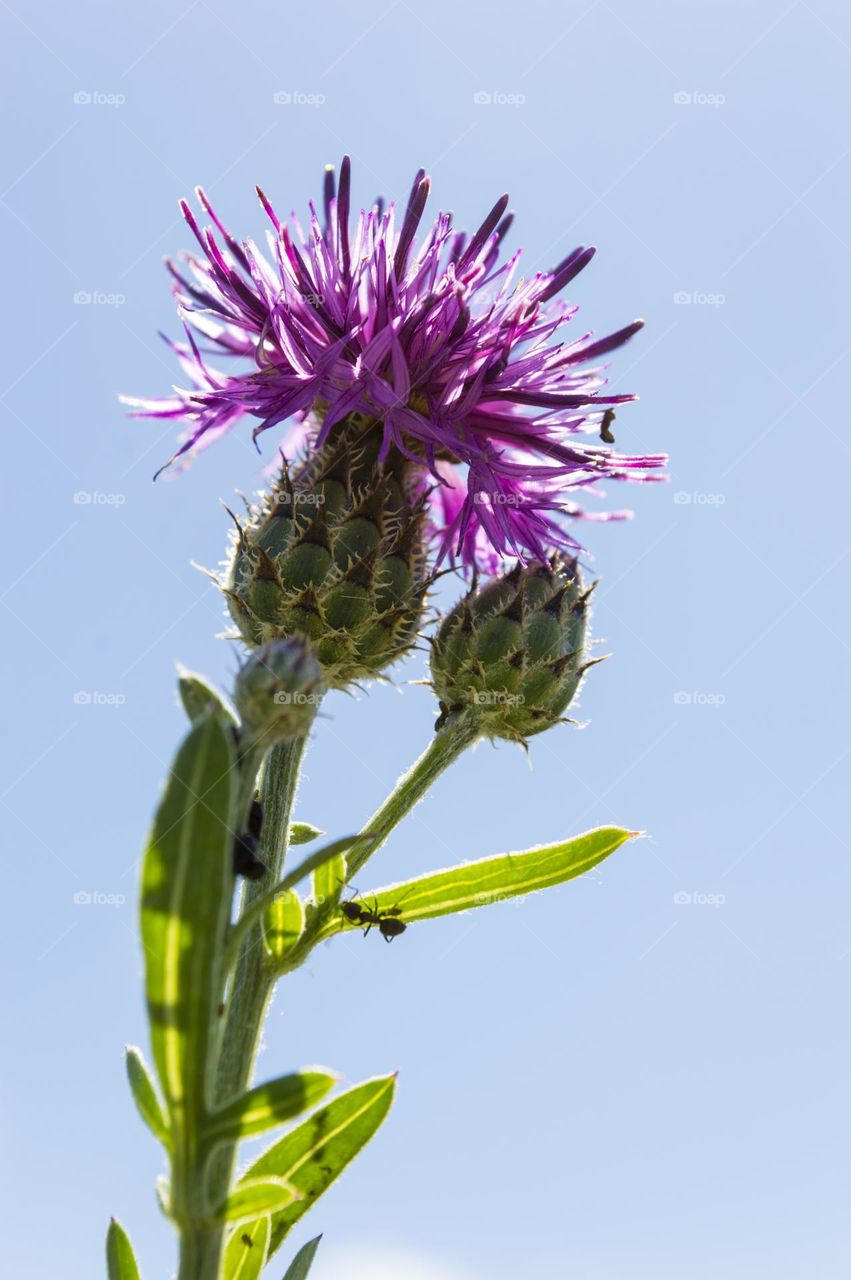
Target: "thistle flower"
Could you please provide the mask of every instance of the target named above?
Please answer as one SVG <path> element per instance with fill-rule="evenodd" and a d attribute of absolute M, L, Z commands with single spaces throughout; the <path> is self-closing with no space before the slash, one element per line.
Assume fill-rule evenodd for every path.
<path fill-rule="evenodd" d="M 212 225 L 201 227 L 185 201 L 181 209 L 203 253 L 188 257 L 186 273 L 169 263 L 187 341 L 171 343 L 191 386 L 165 399 L 129 400 L 137 415 L 179 421 L 185 430 L 171 463 L 187 458 L 220 438 L 245 418 L 254 419 L 254 438 L 286 421 L 311 450 L 320 450 L 355 421 L 378 438 L 377 463 L 382 467 L 394 452 L 431 477 L 437 489 L 432 515 L 438 557 L 491 568 L 504 556 L 544 559 L 552 549 L 578 547 L 560 518 L 586 515 L 572 496 L 606 478 L 644 480 L 665 461 L 663 454 L 628 456 L 575 437 L 609 427 L 611 407 L 636 398 L 628 394 L 605 395 L 602 360 L 641 328 L 640 320 L 595 341 L 589 332 L 557 341 L 577 308 L 552 302 L 592 259 L 594 248 L 577 248 L 552 270 L 516 280 L 519 252 L 499 265 L 500 248 L 513 218 L 504 195 L 472 236 L 454 230 L 449 213 L 440 213 L 416 245 L 431 182 L 418 171 L 398 231 L 394 207 L 378 202 L 351 219 L 350 161 L 345 157 L 337 187 L 332 169 L 326 172 L 322 219 L 311 203 L 308 227 L 283 223 L 262 190 L 257 193 L 270 222 L 268 258 L 248 239 L 241 243 L 226 229 L 201 188 L 197 196 Z M 207 361 L 209 353 L 251 361 L 243 372 L 224 372 Z M 193 330 L 213 345 L 203 354 Z"/>
<path fill-rule="evenodd" d="M 548 562 L 532 561 L 488 582 L 481 590 L 474 588 L 444 619 L 433 641 L 431 662 L 432 684 L 441 706 L 437 729 L 458 714 L 474 715 L 484 736 L 521 742 L 561 721 L 577 692 L 585 671 L 594 663 L 586 650 L 589 590 L 584 590 L 577 561 L 555 553 Z"/>

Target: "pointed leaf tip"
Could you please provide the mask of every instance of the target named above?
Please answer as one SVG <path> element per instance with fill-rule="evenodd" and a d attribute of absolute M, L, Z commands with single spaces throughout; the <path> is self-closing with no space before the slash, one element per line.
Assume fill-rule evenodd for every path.
<path fill-rule="evenodd" d="M 140 1280 L 140 1273 L 129 1238 L 121 1225 L 115 1217 L 111 1217 L 106 1240 L 106 1252 L 108 1280 Z"/>
<path fill-rule="evenodd" d="M 364 892 L 363 896 L 377 912 L 394 912 L 406 924 L 481 907 L 558 885 L 582 875 L 611 855 L 635 833 L 613 826 L 595 829 L 572 839 L 516 853 L 505 853 L 432 873 L 412 880 Z M 337 913 L 326 929 L 324 937 L 352 926 L 341 913 Z"/>
<path fill-rule="evenodd" d="M 302 1247 L 293 1260 L 285 1275 L 283 1280 L 306 1280 L 309 1271 L 319 1244 L 322 1238 L 321 1233 Z"/>

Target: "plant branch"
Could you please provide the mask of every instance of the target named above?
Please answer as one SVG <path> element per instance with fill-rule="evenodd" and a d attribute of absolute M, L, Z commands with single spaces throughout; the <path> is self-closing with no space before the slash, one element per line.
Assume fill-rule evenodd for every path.
<path fill-rule="evenodd" d="M 385 842 L 392 831 L 423 797 L 434 782 L 480 735 L 478 717 L 462 714 L 449 722 L 435 735 L 422 755 L 399 780 L 392 792 L 366 824 L 347 861 L 346 883 L 350 883 L 353 877 Z M 301 938 L 279 967 L 276 977 L 299 967 L 310 951 L 326 934 L 337 911 L 339 894 L 332 900 L 314 906 Z M 340 885 L 340 894 L 345 886 Z"/>

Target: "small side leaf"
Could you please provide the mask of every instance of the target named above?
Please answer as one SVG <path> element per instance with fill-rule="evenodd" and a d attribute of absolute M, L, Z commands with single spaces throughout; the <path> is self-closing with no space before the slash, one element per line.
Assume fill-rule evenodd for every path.
<path fill-rule="evenodd" d="M 285 1178 L 274 1176 L 243 1178 L 214 1212 L 219 1219 L 231 1223 L 244 1222 L 283 1210 L 301 1197 L 299 1193 Z"/>
<path fill-rule="evenodd" d="M 130 1241 L 122 1226 L 116 1219 L 112 1217 L 106 1240 L 106 1251 L 108 1280 L 140 1280 L 140 1273 Z"/>
<path fill-rule="evenodd" d="M 171 1206 L 171 1189 L 169 1179 L 165 1174 L 158 1174 L 155 1180 L 154 1187 L 155 1196 L 159 1209 L 165 1217 L 171 1219 L 172 1215 Z"/>
<path fill-rule="evenodd" d="M 395 1091 L 396 1077 L 392 1075 L 368 1081 L 345 1092 L 317 1111 L 275 1143 L 254 1162 L 246 1172 L 245 1180 L 276 1176 L 286 1179 L 301 1195 L 300 1200 L 273 1214 L 269 1251 L 270 1259 L 291 1228 L 335 1180 L 373 1136 L 389 1111 Z"/>
<path fill-rule="evenodd" d="M 141 934 L 146 970 L 146 988 L 153 1057 L 170 1116 L 173 1141 L 177 1144 L 182 1128 L 204 1118 L 206 1073 L 221 983 L 221 956 L 233 893 L 231 816 L 235 806 L 236 774 L 232 736 L 223 715 L 214 712 L 197 721 L 184 741 L 172 768 L 145 853 L 142 874 Z"/>
<path fill-rule="evenodd" d="M 294 846 L 310 842 L 325 833 L 318 828 L 308 823 L 294 822 L 289 829 L 289 844 Z"/>
<path fill-rule="evenodd" d="M 306 1280 L 312 1263 L 322 1237 L 320 1235 L 307 1243 L 300 1249 L 284 1276 L 283 1280 Z"/>
<path fill-rule="evenodd" d="M 170 1144 L 169 1125 L 149 1070 L 140 1049 L 134 1046 L 127 1046 L 125 1061 L 128 1079 L 135 1103 L 141 1117 L 156 1138 L 168 1148 Z"/>
<path fill-rule="evenodd" d="M 305 920 L 304 906 L 300 897 L 295 890 L 281 892 L 273 901 L 264 913 L 262 923 L 264 947 L 268 955 L 277 961 L 282 961 L 290 952 L 303 932 Z"/>
<path fill-rule="evenodd" d="M 230 1235 L 224 1253 L 223 1280 L 258 1280 L 267 1261 L 270 1230 L 270 1217 L 264 1216 L 249 1224 L 235 1229 Z"/>
<path fill-rule="evenodd" d="M 602 861 L 637 833 L 615 827 L 605 827 L 593 830 L 573 839 L 520 852 L 502 854 L 439 871 L 408 881 L 366 892 L 363 897 L 376 912 L 397 910 L 405 923 L 464 911 L 554 886 L 581 875 Z M 340 912 L 325 926 L 323 937 L 352 926 Z"/>
<path fill-rule="evenodd" d="M 342 855 L 362 844 L 368 844 L 374 840 L 373 836 L 361 833 L 344 837 L 329 843 L 305 858 L 291 871 L 284 876 L 276 891 L 292 888 L 313 872 L 314 895 L 316 893 L 317 873 L 321 882 L 337 897 L 341 894 L 344 884 L 345 865 Z M 326 900 L 314 897 L 314 903 Z"/>
<path fill-rule="evenodd" d="M 205 1127 L 205 1137 L 208 1142 L 236 1141 L 261 1133 L 300 1114 L 317 1103 L 337 1082 L 337 1076 L 323 1070 L 313 1070 L 289 1074 L 253 1088 L 210 1116 Z"/>
<path fill-rule="evenodd" d="M 238 722 L 235 712 L 222 694 L 204 677 L 178 664 L 178 689 L 181 702 L 190 721 L 194 723 L 210 710 L 221 712 L 233 726 L 237 726 Z"/>

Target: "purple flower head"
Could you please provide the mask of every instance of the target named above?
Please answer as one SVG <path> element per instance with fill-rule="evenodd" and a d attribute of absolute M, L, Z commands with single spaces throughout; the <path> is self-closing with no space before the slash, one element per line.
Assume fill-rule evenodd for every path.
<path fill-rule="evenodd" d="M 574 501 L 574 491 L 593 489 L 602 478 L 649 480 L 665 455 L 628 456 L 575 437 L 607 430 L 613 407 L 636 397 L 604 394 L 601 359 L 625 343 L 643 324 L 639 320 L 604 338 L 560 336 L 577 309 L 553 300 L 592 259 L 594 248 L 577 248 L 553 270 L 515 280 L 520 253 L 499 264 L 500 246 L 513 219 L 502 196 L 472 237 L 453 228 L 450 214 L 440 213 L 417 241 L 431 181 L 419 171 L 398 228 L 395 206 L 378 203 L 351 218 L 349 157 L 345 157 L 337 186 L 332 169 L 326 171 L 322 219 L 311 202 L 308 227 L 281 222 L 262 190 L 257 193 L 271 224 L 265 257 L 250 239 L 240 243 L 227 231 L 200 188 L 197 197 L 212 225 L 200 226 L 186 201 L 180 207 L 202 253 L 188 256 L 185 274 L 169 263 L 187 341 L 170 343 L 191 385 L 162 400 L 126 399 L 138 416 L 175 419 L 184 425 L 180 447 L 166 466 L 213 443 L 245 417 L 254 418 L 253 438 L 286 421 L 292 434 L 320 448 L 349 414 L 363 415 L 382 432 L 381 460 L 394 448 L 430 473 L 434 484 L 432 521 L 439 555 L 493 570 L 505 556 L 543 557 L 555 547 L 577 549 L 562 518 L 588 516 Z M 207 363 L 207 355 L 245 358 L 251 365 L 234 374 Z M 588 518 L 623 518 L 627 512 Z"/>

